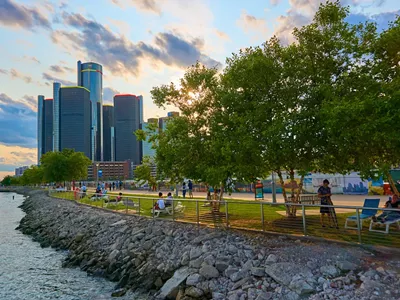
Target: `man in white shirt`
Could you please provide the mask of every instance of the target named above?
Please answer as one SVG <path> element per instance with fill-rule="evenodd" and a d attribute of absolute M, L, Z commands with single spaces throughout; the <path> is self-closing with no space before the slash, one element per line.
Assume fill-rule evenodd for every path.
<path fill-rule="evenodd" d="M 161 197 L 163 196 L 162 192 L 159 192 L 159 199 L 157 200 L 158 208 L 161 210 L 165 209 L 165 203 L 163 198 Z"/>

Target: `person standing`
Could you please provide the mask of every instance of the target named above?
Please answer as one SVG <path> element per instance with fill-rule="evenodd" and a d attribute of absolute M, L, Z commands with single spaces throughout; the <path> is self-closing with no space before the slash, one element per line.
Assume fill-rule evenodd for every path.
<path fill-rule="evenodd" d="M 189 197 L 190 198 L 192 199 L 193 197 L 193 191 L 192 193 L 193 188 L 193 184 L 191 180 L 189 180 L 188 183 Z"/>
<path fill-rule="evenodd" d="M 320 204 L 323 205 L 329 205 L 329 199 L 331 195 L 331 190 L 329 186 L 329 180 L 325 179 L 322 186 L 318 189 L 318 196 L 320 199 Z M 330 212 L 329 207 L 321 207 L 320 210 L 321 216 L 320 221 L 321 219 L 321 226 L 326 228 L 325 224 L 324 219 L 325 221 L 325 215 L 328 215 L 329 224 L 331 227 L 331 223 Z"/>
<path fill-rule="evenodd" d="M 183 198 L 185 198 L 186 192 L 186 184 L 187 183 L 183 182 L 182 187 Z"/>
<path fill-rule="evenodd" d="M 115 190 L 115 182 L 113 182 L 112 185 L 113 190 Z"/>
<path fill-rule="evenodd" d="M 123 181 L 119 181 L 119 189 L 122 190 L 123 183 L 121 182 Z"/>
<path fill-rule="evenodd" d="M 112 189 L 112 183 L 110 181 L 109 186 L 109 190 L 111 193 Z"/>

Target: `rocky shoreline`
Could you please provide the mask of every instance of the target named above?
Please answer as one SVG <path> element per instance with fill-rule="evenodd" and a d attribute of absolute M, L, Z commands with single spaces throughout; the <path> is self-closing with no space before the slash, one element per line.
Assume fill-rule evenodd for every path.
<path fill-rule="evenodd" d="M 80 205 L 73 202 L 48 197 L 43 191 L 25 191 L 29 196 L 21 207 L 26 213 L 18 229 L 29 235 L 42 246 L 68 250 L 69 253 L 63 265 L 67 267 L 79 267 L 91 275 L 104 277 L 117 283 L 114 296 L 122 295 L 129 290 L 137 292 L 139 296 L 134 299 L 223 299 L 236 300 L 255 299 L 382 299 L 400 299 L 400 263 L 397 254 L 383 256 L 361 248 L 334 244 L 295 240 L 283 236 L 273 237 L 261 234 L 249 234 L 240 232 L 217 230 L 192 225 L 134 216 L 127 216 Z"/>

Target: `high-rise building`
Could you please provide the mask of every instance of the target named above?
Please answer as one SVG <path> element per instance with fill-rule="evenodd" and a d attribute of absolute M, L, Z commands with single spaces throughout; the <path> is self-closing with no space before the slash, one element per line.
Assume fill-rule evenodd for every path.
<path fill-rule="evenodd" d="M 53 99 L 50 98 L 45 100 L 43 104 L 43 137 L 42 135 L 43 141 L 43 154 L 53 150 Z"/>
<path fill-rule="evenodd" d="M 134 132 L 140 128 L 140 102 L 139 98 L 131 94 L 120 94 L 114 96 L 114 113 L 115 135 L 115 161 L 123 161 L 130 160 L 133 165 L 139 165 L 141 162 L 141 142 L 137 140 Z"/>
<path fill-rule="evenodd" d="M 38 140 L 38 163 L 40 163 L 41 156 L 46 153 L 53 150 L 53 99 L 45 99 L 43 95 L 38 95 L 38 129 L 37 127 L 38 135 L 37 133 Z"/>
<path fill-rule="evenodd" d="M 142 143 L 142 153 L 143 157 L 146 156 L 153 158 L 155 157 L 155 149 L 152 148 L 152 143 L 149 142 L 147 138 L 145 142 L 144 140 Z M 157 125 L 158 123 L 158 119 L 156 118 L 150 118 L 146 122 L 142 124 L 142 130 L 147 131 L 147 128 L 148 130 L 150 124 L 152 124 L 152 123 Z"/>
<path fill-rule="evenodd" d="M 104 161 L 115 161 L 115 136 L 114 115 L 114 107 L 111 105 L 103 105 L 103 157 Z"/>
<path fill-rule="evenodd" d="M 160 118 L 159 119 L 159 128 L 160 132 L 164 131 L 166 128 L 167 122 L 169 118 L 167 117 L 162 117 Z"/>
<path fill-rule="evenodd" d="M 60 114 L 59 116 L 60 120 L 59 133 L 60 138 L 59 143 L 61 152 L 64 148 L 73 149 L 78 152 L 83 152 L 87 157 L 91 158 L 91 114 L 92 110 L 91 108 L 90 91 L 82 86 L 77 86 L 75 87 L 62 87 L 60 90 Z"/>
<path fill-rule="evenodd" d="M 140 95 L 136 97 L 140 98 L 139 99 L 140 116 L 140 124 L 144 123 L 143 114 L 143 97 L 144 96 Z"/>
<path fill-rule="evenodd" d="M 39 95 L 38 98 L 38 110 L 37 125 L 37 129 L 38 149 L 38 155 L 37 153 L 38 159 L 38 163 L 40 162 L 41 156 L 43 152 L 43 111 L 44 97 L 43 95 Z"/>
<path fill-rule="evenodd" d="M 24 166 L 16 168 L 15 169 L 15 177 L 21 177 L 23 174 L 25 170 L 29 169 L 29 166 Z"/>
<path fill-rule="evenodd" d="M 94 161 L 103 161 L 103 125 L 102 102 L 102 91 L 103 93 L 102 78 L 103 74 L 101 65 L 93 62 L 81 63 L 81 61 L 77 61 L 77 73 L 78 85 L 87 88 L 90 92 L 90 99 L 92 103 L 92 108 L 91 119 L 92 123 L 91 140 L 91 159 Z"/>
<path fill-rule="evenodd" d="M 59 139 L 60 141 L 59 132 L 59 115 L 60 111 L 59 100 L 59 96 L 61 85 L 60 83 L 54 81 L 53 86 L 53 151 L 59 151 Z"/>

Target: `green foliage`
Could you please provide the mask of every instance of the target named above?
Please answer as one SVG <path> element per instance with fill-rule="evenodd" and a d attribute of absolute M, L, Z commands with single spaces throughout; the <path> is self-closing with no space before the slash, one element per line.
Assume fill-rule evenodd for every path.
<path fill-rule="evenodd" d="M 146 156 L 144 157 L 141 165 L 137 166 L 134 172 L 135 178 L 137 180 L 143 184 L 147 182 L 149 186 L 153 187 L 157 185 L 157 180 L 152 171 L 153 170 L 155 165 L 153 160 L 149 157 Z"/>
<path fill-rule="evenodd" d="M 31 167 L 24 171 L 24 172 L 20 179 L 20 183 L 24 185 L 33 185 L 40 184 L 44 182 L 44 171 L 42 167 L 40 166 L 32 165 Z"/>
<path fill-rule="evenodd" d="M 87 167 L 91 164 L 91 160 L 85 156 L 82 152 L 76 152 L 70 149 L 65 149 L 61 152 L 49 152 L 43 155 L 41 159 L 41 165 L 43 169 L 44 177 L 46 182 L 57 182 L 77 180 L 87 177 Z"/>
<path fill-rule="evenodd" d="M 9 175 L 8 175 L 4 177 L 0 183 L 1 185 L 6 186 L 10 186 L 12 185 L 12 181 L 13 177 Z"/>

